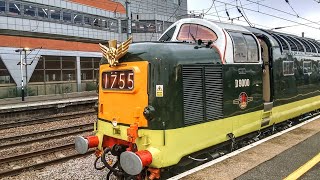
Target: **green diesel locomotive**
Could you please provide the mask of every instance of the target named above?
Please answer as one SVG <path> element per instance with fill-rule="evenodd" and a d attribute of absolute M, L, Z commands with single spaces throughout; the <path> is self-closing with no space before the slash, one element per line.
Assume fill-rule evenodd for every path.
<path fill-rule="evenodd" d="M 107 177 L 116 176 L 120 178 L 136 179 L 147 177 L 151 179 L 167 178 L 198 163 L 204 162 L 243 145 L 251 138 L 267 132 L 272 133 L 276 126 L 310 112 L 317 111 L 320 107 L 320 43 L 312 39 L 255 28 L 213 22 L 202 19 L 187 18 L 178 21 L 168 28 L 157 42 L 134 43 L 130 45 L 131 39 L 117 46 L 115 42 L 110 42 L 108 47 L 100 45 L 104 55 L 103 62 L 100 67 L 98 117 L 95 127 L 96 136 L 82 137 L 76 137 L 76 148 L 80 154 L 87 152 L 88 148 L 96 147 L 97 162 L 100 158 L 104 164 L 100 169 L 107 167 L 110 171 Z M 116 162 L 108 160 L 109 155 L 117 156 Z"/>

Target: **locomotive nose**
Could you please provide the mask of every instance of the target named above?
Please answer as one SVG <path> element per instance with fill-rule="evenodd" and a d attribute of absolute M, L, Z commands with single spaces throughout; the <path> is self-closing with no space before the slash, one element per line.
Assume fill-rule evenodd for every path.
<path fill-rule="evenodd" d="M 140 174 L 144 167 L 145 167 L 151 164 L 152 162 L 152 155 L 149 151 L 145 150 L 142 150 L 135 153 L 130 151 L 126 151 L 120 154 L 120 163 L 122 168 L 127 174 L 132 175 L 136 175 Z"/>

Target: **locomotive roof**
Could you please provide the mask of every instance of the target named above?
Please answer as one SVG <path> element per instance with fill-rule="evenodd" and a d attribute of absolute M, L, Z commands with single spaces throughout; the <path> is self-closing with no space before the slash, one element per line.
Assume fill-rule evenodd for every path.
<path fill-rule="evenodd" d="M 259 54 L 260 48 L 257 38 L 247 29 L 245 27 L 231 24 L 219 23 L 214 22 L 203 19 L 195 18 L 186 18 L 178 21 L 171 25 L 164 33 L 159 40 L 164 39 L 162 38 L 171 32 L 169 31 L 174 31 L 169 39 L 165 37 L 166 41 L 171 41 L 175 42 L 182 41 L 179 38 L 180 33 L 186 33 L 182 29 L 183 25 L 188 24 L 194 24 L 202 26 L 202 28 L 209 29 L 209 31 L 213 31 L 217 37 L 213 41 L 213 45 L 218 49 L 222 62 L 229 64 L 234 63 L 234 52 L 233 46 L 234 42 L 230 35 L 230 31 L 239 32 L 251 35 L 252 42 L 256 42 L 257 50 L 257 54 Z M 261 62 L 260 56 L 256 60 L 257 62 Z M 189 32 L 189 33 L 193 38 L 193 34 Z M 197 34 L 195 32 L 195 37 Z M 192 39 L 189 41 L 193 41 Z"/>
<path fill-rule="evenodd" d="M 218 38 L 214 42 L 215 46 L 219 49 L 220 53 L 226 55 L 221 58 L 226 62 L 233 62 L 233 49 L 232 45 L 234 42 L 229 32 L 235 31 L 236 32 L 241 32 L 247 34 L 255 35 L 259 34 L 263 34 L 268 37 L 271 42 L 272 46 L 279 47 L 281 52 L 290 52 L 294 54 L 301 54 L 320 55 L 320 43 L 313 39 L 309 38 L 301 37 L 294 35 L 267 30 L 253 27 L 249 27 L 238 25 L 218 22 L 210 21 L 205 19 L 193 18 L 186 18 L 178 21 L 171 25 L 168 29 L 164 34 L 173 27 L 176 27 L 175 33 L 173 35 L 171 41 L 179 41 L 177 38 L 180 29 L 183 24 L 196 24 L 204 26 L 210 29 L 215 32 Z"/>

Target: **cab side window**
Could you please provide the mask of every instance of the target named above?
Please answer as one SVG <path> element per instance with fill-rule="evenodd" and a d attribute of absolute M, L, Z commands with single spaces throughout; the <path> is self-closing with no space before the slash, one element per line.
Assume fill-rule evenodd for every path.
<path fill-rule="evenodd" d="M 171 40 L 176 28 L 176 26 L 173 27 L 164 34 L 162 36 L 159 40 L 160 41 L 170 41 Z"/>
<path fill-rule="evenodd" d="M 183 24 L 181 27 L 177 37 L 177 40 L 184 41 L 192 41 L 201 39 L 203 41 L 215 41 L 217 40 L 217 36 L 215 32 L 214 32 L 210 29 L 204 26 L 196 24 Z"/>
<path fill-rule="evenodd" d="M 239 63 L 252 63 L 259 62 L 258 49 L 258 45 L 256 41 L 252 35 L 240 33 L 241 32 L 229 32 L 229 33 L 231 36 L 233 41 L 234 55 L 234 62 Z"/>

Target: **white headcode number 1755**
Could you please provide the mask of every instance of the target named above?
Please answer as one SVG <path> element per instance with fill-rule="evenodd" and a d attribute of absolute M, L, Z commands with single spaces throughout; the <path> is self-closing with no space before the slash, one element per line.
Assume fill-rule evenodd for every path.
<path fill-rule="evenodd" d="M 117 89 L 122 90 L 132 90 L 134 87 L 134 72 L 131 70 L 126 70 L 122 71 L 115 71 L 103 72 L 102 75 L 102 86 L 104 89 L 108 89 L 117 90 Z"/>

